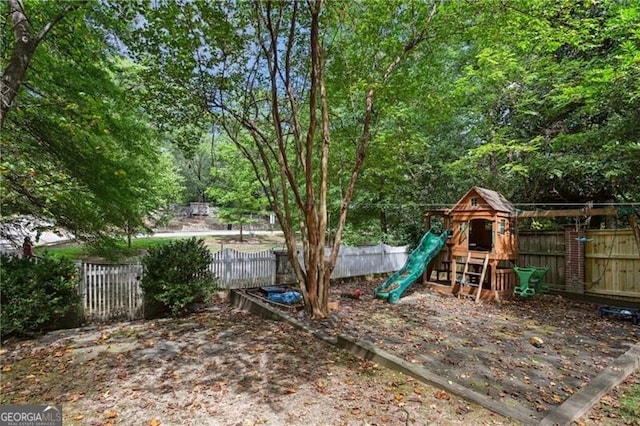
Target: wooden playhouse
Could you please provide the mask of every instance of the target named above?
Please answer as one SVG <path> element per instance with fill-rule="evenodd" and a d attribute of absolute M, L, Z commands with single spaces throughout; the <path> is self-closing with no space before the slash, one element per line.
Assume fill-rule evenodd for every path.
<path fill-rule="evenodd" d="M 444 272 L 446 279 L 440 282 L 448 283 L 452 291 L 460 296 L 469 296 L 478 300 L 482 297 L 497 298 L 504 294 L 511 294 L 515 283 L 512 265 L 517 259 L 518 255 L 516 229 L 516 211 L 512 204 L 501 194 L 495 191 L 479 187 L 472 187 L 450 210 L 430 211 L 426 213 L 427 224 L 429 228 L 431 216 L 438 215 L 444 218 L 444 227 L 453 233 L 447 242 L 446 251 L 436 260 L 435 271 L 437 280 Z"/>

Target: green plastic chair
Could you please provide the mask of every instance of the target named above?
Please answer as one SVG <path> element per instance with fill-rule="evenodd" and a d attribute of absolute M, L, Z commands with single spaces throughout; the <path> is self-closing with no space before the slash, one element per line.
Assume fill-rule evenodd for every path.
<path fill-rule="evenodd" d="M 546 293 L 550 290 L 547 284 L 545 284 L 543 279 L 545 275 L 549 269 L 548 267 L 534 267 L 533 269 L 535 270 L 533 274 L 529 280 L 529 283 L 534 285 L 535 292 L 540 293 Z"/>
<path fill-rule="evenodd" d="M 514 265 L 513 269 L 518 277 L 519 282 L 518 286 L 514 287 L 514 294 L 521 296 L 519 297 L 526 298 L 535 295 L 535 288 L 529 286 L 531 278 L 535 272 L 535 268 L 523 268 L 515 266 Z"/>

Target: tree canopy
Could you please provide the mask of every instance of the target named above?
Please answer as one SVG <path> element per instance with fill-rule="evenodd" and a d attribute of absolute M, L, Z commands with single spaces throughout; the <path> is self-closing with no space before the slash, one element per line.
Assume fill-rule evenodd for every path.
<path fill-rule="evenodd" d="M 474 123 L 468 150 L 456 165 L 493 186 L 502 189 L 516 202 L 543 203 L 625 202 L 639 199 L 637 169 L 640 165 L 639 77 L 640 41 L 640 9 L 637 1 L 561 2 L 530 1 L 526 2 L 503 2 L 497 13 L 477 15 L 478 25 L 472 29 L 468 49 L 474 52 L 473 60 L 466 63 L 463 75 L 457 83 L 459 90 L 467 94 L 467 102 L 460 105 L 460 111 Z"/>
<path fill-rule="evenodd" d="M 217 214 L 219 218 L 230 224 L 240 225 L 240 240 L 243 241 L 243 235 L 244 225 L 256 222 L 257 217 L 264 216 L 270 211 L 268 200 L 263 188 L 255 176 L 255 172 L 250 163 L 228 139 L 219 141 L 215 151 L 216 164 L 212 171 L 212 185 L 209 190 L 209 195 L 214 205 L 218 207 Z"/>
<path fill-rule="evenodd" d="M 332 1 L 150 2 L 26 3 L 9 0 L 3 6 L 3 37 L 13 42 L 2 44 L 3 76 L 2 157 L 3 214 L 39 214 L 74 229 L 97 232 L 112 227 L 130 230 L 141 224 L 143 216 L 175 196 L 179 182 L 174 171 L 177 164 L 188 184 L 186 196 L 203 201 L 207 196 L 229 209 L 260 209 L 240 203 L 266 197 L 285 233 L 287 244 L 307 305 L 316 317 L 327 316 L 328 281 L 343 237 L 350 241 L 404 241 L 422 232 L 423 210 L 453 203 L 472 185 L 495 188 L 515 203 L 634 203 L 640 198 L 640 3 L 636 0 L 563 1 L 531 0 L 336 2 Z M 215 163 L 209 137 L 224 134 L 237 150 L 224 156 L 243 155 L 245 167 L 226 168 Z M 295 254 L 301 247 L 306 256 L 301 264 Z M 181 150 L 172 160 L 165 154 Z"/>
<path fill-rule="evenodd" d="M 16 216 L 27 215 L 54 221 L 56 226 L 67 228 L 80 236 L 119 230 L 128 233 L 143 226 L 145 215 L 174 198 L 180 184 L 169 158 L 161 152 L 161 144 L 140 101 L 143 90 L 139 68 L 110 50 L 103 36 L 92 23 L 92 10 L 83 8 L 58 21 L 33 53 L 15 96 L 9 105 L 2 129 L 2 214 L 4 219 Z M 54 13 L 52 3 L 18 3 L 30 26 L 49 19 L 42 15 Z M 21 46 L 16 42 L 3 44 L 2 58 L 10 58 Z M 10 70 L 10 65 L 4 69 L 3 78 Z"/>

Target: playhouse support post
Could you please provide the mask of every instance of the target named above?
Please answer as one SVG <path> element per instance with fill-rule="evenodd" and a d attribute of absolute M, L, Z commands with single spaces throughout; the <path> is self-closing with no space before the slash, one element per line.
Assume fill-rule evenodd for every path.
<path fill-rule="evenodd" d="M 497 269 L 499 261 L 498 259 L 492 259 L 490 263 L 490 269 L 491 267 L 490 276 L 490 291 L 492 294 L 495 301 L 499 301 L 499 297 L 497 289 Z"/>

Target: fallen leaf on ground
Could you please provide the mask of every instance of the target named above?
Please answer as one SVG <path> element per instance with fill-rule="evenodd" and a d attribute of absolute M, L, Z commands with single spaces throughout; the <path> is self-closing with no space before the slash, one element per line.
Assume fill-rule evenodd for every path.
<path fill-rule="evenodd" d="M 70 402 L 74 402 L 81 398 L 84 395 L 79 393 L 75 393 L 70 396 L 68 401 Z"/>
<path fill-rule="evenodd" d="M 601 402 L 607 405 L 612 405 L 613 401 L 613 399 L 610 395 L 606 395 L 601 398 Z"/>
<path fill-rule="evenodd" d="M 435 394 L 435 398 L 441 400 L 449 400 L 450 398 L 446 391 L 442 390 L 438 390 Z"/>

